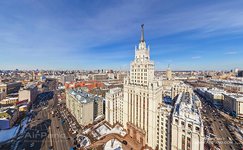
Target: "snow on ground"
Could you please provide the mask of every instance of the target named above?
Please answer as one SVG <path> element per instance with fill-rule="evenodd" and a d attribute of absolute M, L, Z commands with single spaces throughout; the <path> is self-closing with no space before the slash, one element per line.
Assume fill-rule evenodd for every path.
<path fill-rule="evenodd" d="M 106 133 L 107 135 L 110 130 L 107 126 L 103 124 L 104 125 L 102 125 L 96 129 L 96 133 L 97 132 L 102 136 L 106 135 Z"/>
<path fill-rule="evenodd" d="M 21 129 L 19 133 L 20 134 L 24 133 L 25 130 L 28 124 L 29 120 L 31 120 L 31 118 L 26 117 L 21 123 L 22 128 Z"/>
<path fill-rule="evenodd" d="M 15 126 L 10 129 L 6 130 L 0 130 L 0 143 L 3 142 L 7 141 L 15 137 L 15 135 L 16 137 L 20 128 L 20 126 Z"/>
<path fill-rule="evenodd" d="M 101 137 L 106 135 L 109 134 L 114 133 L 119 134 L 123 136 L 127 135 L 126 134 L 126 133 L 121 126 L 117 125 L 113 128 L 111 129 L 110 129 L 104 124 L 102 125 L 96 129 L 96 133 L 97 131 L 101 136 Z"/>
<path fill-rule="evenodd" d="M 105 150 L 122 150 L 122 143 L 116 140 L 112 139 L 106 143 L 104 147 Z"/>
<path fill-rule="evenodd" d="M 111 129 L 109 133 L 116 133 L 121 135 L 124 136 L 126 135 L 126 132 L 122 130 L 124 129 L 120 126 L 118 125 L 117 125 L 112 129 Z"/>

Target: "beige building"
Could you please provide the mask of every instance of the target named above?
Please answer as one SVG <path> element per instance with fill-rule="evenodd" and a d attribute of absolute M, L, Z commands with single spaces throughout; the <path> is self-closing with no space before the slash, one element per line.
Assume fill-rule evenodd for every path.
<path fill-rule="evenodd" d="M 0 130 L 4 129 L 8 129 L 12 127 L 18 118 L 19 117 L 19 113 L 18 109 L 13 108 L 9 108 L 5 110 L 0 110 Z"/>
<path fill-rule="evenodd" d="M 243 95 L 235 94 L 230 94 L 226 93 L 222 95 L 224 95 L 223 106 L 223 108 L 227 111 L 232 115 L 239 118 L 243 118 Z"/>
<path fill-rule="evenodd" d="M 92 124 L 96 118 L 103 115 L 103 99 L 97 96 L 90 94 L 79 89 L 71 89 L 66 92 L 66 106 L 67 108 L 76 119 L 80 125 L 87 126 L 85 125 Z"/>
<path fill-rule="evenodd" d="M 188 92 L 192 93 L 193 91 L 191 87 L 183 82 L 179 82 L 179 83 L 174 84 L 171 89 L 171 98 L 173 99 L 177 96 L 182 92 Z"/>
<path fill-rule="evenodd" d="M 7 91 L 7 85 L 8 84 L 0 83 L 0 93 L 3 98 L 6 97 Z"/>
<path fill-rule="evenodd" d="M 5 105 L 15 105 L 18 101 L 18 97 L 8 97 L 0 101 L 0 104 Z"/>
<path fill-rule="evenodd" d="M 94 74 L 90 77 L 92 77 L 92 80 L 99 81 L 106 81 L 108 79 L 108 75 L 106 74 Z"/>
<path fill-rule="evenodd" d="M 106 93 L 105 104 L 106 109 L 105 117 L 106 121 L 110 123 L 111 125 L 115 125 L 117 123 L 123 124 L 123 90 L 121 88 L 117 87 L 109 90 L 110 91 Z"/>
<path fill-rule="evenodd" d="M 36 98 L 38 94 L 38 90 L 36 86 L 37 85 L 32 84 L 32 85 L 27 86 L 23 89 L 19 91 L 19 101 L 28 100 L 28 102 L 32 102 L 35 101 Z"/>
<path fill-rule="evenodd" d="M 225 91 L 220 89 L 212 88 L 214 89 L 209 89 L 206 91 L 205 92 L 205 96 L 207 101 L 208 101 L 212 104 L 217 107 L 222 107 L 223 105 L 224 95 L 222 94 L 226 92 Z"/>
<path fill-rule="evenodd" d="M 166 71 L 166 79 L 168 80 L 172 80 L 172 72 L 169 66 L 168 67 Z"/>
<path fill-rule="evenodd" d="M 5 92 L 1 92 L 0 90 L 0 100 L 2 100 L 6 97 L 6 93 Z"/>
<path fill-rule="evenodd" d="M 164 104 L 161 104 L 158 109 L 157 122 L 157 149 L 160 150 L 170 150 L 171 148 L 171 118 L 172 106 Z"/>
<path fill-rule="evenodd" d="M 128 132 L 129 136 L 135 141 L 148 148 L 153 149 L 157 148 L 157 122 L 158 108 L 159 104 L 162 100 L 162 81 L 155 80 L 154 73 L 154 62 L 150 60 L 150 49 L 146 45 L 144 38 L 144 30 L 142 25 L 141 39 L 138 48 L 135 48 L 135 56 L 134 61 L 131 62 L 130 67 L 130 76 L 124 79 L 124 89 L 123 112 L 123 125 Z"/>
<path fill-rule="evenodd" d="M 197 96 L 193 95 L 195 93 L 183 92 L 178 95 L 174 108 L 174 110 L 172 116 L 171 134 L 172 138 L 171 139 L 171 149 L 174 150 L 204 150 L 204 133 L 203 122 L 201 116 L 200 110 L 196 104 L 199 100 Z"/>

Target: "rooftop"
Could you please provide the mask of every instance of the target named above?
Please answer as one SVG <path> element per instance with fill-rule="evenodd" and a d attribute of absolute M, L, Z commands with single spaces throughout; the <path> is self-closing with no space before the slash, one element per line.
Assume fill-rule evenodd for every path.
<path fill-rule="evenodd" d="M 99 100 L 100 98 L 101 100 L 101 98 L 92 94 L 86 92 L 80 89 L 70 89 L 69 92 L 69 94 L 73 96 L 73 97 L 81 103 L 85 104 L 88 103 Z"/>
<path fill-rule="evenodd" d="M 197 100 L 198 102 L 198 98 L 194 93 L 184 92 L 182 93 L 180 93 L 177 99 L 175 104 L 175 108 L 173 114 L 173 116 L 178 116 L 180 118 L 187 119 L 185 120 L 191 121 L 198 124 L 201 124 L 201 115 L 199 109 L 196 104 Z"/>

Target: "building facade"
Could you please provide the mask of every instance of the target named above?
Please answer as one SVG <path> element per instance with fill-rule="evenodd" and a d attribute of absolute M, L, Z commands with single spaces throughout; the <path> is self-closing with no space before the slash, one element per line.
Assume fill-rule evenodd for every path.
<path fill-rule="evenodd" d="M 173 86 L 171 89 L 171 98 L 173 99 L 177 96 L 182 92 L 188 92 L 192 93 L 193 92 L 192 88 L 188 85 L 184 84 L 186 83 L 180 82 L 178 83 L 177 83 L 174 85 Z"/>
<path fill-rule="evenodd" d="M 123 124 L 123 90 L 120 88 L 116 87 L 109 90 L 110 91 L 106 93 L 105 104 L 106 109 L 104 110 L 106 111 L 105 114 L 106 121 L 110 123 L 112 126 L 116 124 L 117 123 Z"/>
<path fill-rule="evenodd" d="M 216 107 L 218 108 L 223 107 L 223 103 L 224 97 L 223 93 L 225 93 L 225 91 L 220 89 L 212 88 L 214 89 L 209 89 L 206 91 L 205 92 L 205 96 L 206 100 L 212 104 Z"/>
<path fill-rule="evenodd" d="M 18 109 L 10 108 L 9 108 L 5 110 L 0 110 L 0 129 L 2 130 L 11 128 L 14 124 L 18 118 L 19 114 L 19 113 Z"/>
<path fill-rule="evenodd" d="M 233 116 L 235 117 L 242 118 L 243 118 L 243 95 L 233 94 L 227 94 L 229 93 L 225 94 L 227 93 L 223 94 L 224 96 L 223 104 L 223 108 Z"/>
<path fill-rule="evenodd" d="M 204 131 L 203 124 L 201 116 L 200 111 L 195 101 L 199 101 L 197 97 L 192 93 L 187 92 L 183 92 L 178 95 L 174 108 L 174 110 L 172 115 L 171 134 L 172 138 L 171 139 L 171 149 L 174 150 L 204 150 Z"/>
<path fill-rule="evenodd" d="M 35 85 L 31 85 L 29 86 L 28 86 L 23 89 L 19 91 L 19 101 L 28 100 L 28 102 L 32 102 L 35 101 L 36 98 L 38 94 L 38 89 Z"/>
<path fill-rule="evenodd" d="M 131 62 L 130 67 L 130 73 L 129 77 L 125 78 L 124 83 L 124 89 L 123 112 L 123 125 L 128 132 L 129 136 L 134 140 L 142 145 L 151 149 L 155 149 L 157 145 L 157 124 L 158 106 L 162 99 L 162 81 L 155 80 L 154 73 L 154 62 L 150 60 L 150 49 L 146 45 L 144 38 L 144 30 L 142 25 L 141 39 L 138 48 L 135 48 L 135 56 L 134 61 Z"/>
<path fill-rule="evenodd" d="M 63 75 L 60 77 L 60 81 L 64 86 L 66 82 L 71 82 L 75 81 L 75 77 L 72 75 Z"/>
<path fill-rule="evenodd" d="M 164 104 L 161 104 L 158 109 L 157 122 L 157 145 L 156 149 L 161 150 L 170 150 L 171 148 L 171 118 L 172 106 Z"/>
<path fill-rule="evenodd" d="M 74 117 L 75 117 L 79 124 L 85 126 L 89 124 L 92 124 L 97 117 L 103 115 L 103 99 L 97 96 L 95 96 L 91 94 L 89 94 L 79 89 L 71 89 L 66 92 L 66 106 L 67 108 Z"/>

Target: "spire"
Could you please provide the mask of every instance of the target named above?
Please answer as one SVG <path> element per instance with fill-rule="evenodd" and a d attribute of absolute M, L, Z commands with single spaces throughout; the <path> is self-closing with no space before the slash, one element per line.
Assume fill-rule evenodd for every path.
<path fill-rule="evenodd" d="M 141 38 L 140 42 L 144 42 L 145 41 L 144 38 L 144 24 L 142 24 L 141 27 Z"/>

